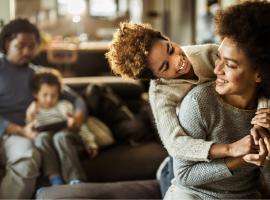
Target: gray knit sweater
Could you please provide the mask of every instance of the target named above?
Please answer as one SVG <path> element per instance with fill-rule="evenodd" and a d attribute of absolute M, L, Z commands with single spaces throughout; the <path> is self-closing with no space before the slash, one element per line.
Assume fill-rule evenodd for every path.
<path fill-rule="evenodd" d="M 207 83 L 196 87 L 190 91 L 186 97 L 184 98 L 180 107 L 179 120 L 184 130 L 191 136 L 196 139 L 202 139 L 206 141 L 213 141 L 217 143 L 230 143 L 240 139 L 250 133 L 251 126 L 250 121 L 255 114 L 255 110 L 245 110 L 236 108 L 224 102 L 215 91 L 213 83 Z M 210 162 L 200 162 L 186 161 L 182 159 L 174 159 L 174 170 L 175 178 L 172 183 L 179 187 L 184 187 L 189 190 L 191 190 L 203 199 L 212 198 L 254 198 L 258 197 L 259 191 L 258 193 L 260 171 L 258 167 L 251 165 L 239 168 L 231 172 L 227 167 L 223 159 L 217 159 Z"/>
<path fill-rule="evenodd" d="M 198 84 L 215 79 L 213 71 L 217 53 L 218 46 L 213 44 L 208 44 L 204 45 L 198 45 L 181 47 L 192 64 L 194 71 L 198 78 L 198 80 L 172 79 L 159 79 L 150 81 L 149 95 L 149 99 L 159 135 L 165 147 L 168 151 L 170 155 L 179 158 L 194 161 L 209 161 L 208 158 L 209 150 L 213 142 L 211 141 L 206 141 L 199 139 L 194 139 L 186 134 L 181 127 L 176 113 L 176 106 L 181 103 L 182 98 L 189 92 L 191 88 Z"/>

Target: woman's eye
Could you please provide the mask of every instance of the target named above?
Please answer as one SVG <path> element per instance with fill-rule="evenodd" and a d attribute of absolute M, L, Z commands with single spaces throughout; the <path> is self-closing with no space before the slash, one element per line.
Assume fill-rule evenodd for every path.
<path fill-rule="evenodd" d="M 228 64 L 229 63 L 224 64 L 226 65 L 226 67 L 234 69 L 238 67 L 237 66 Z"/>

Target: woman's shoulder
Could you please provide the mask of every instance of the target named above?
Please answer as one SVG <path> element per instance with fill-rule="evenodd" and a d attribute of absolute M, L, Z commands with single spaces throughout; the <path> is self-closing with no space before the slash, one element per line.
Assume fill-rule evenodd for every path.
<path fill-rule="evenodd" d="M 206 82 L 208 83 L 201 84 L 193 88 L 186 96 L 183 100 L 182 104 L 186 106 L 189 105 L 194 108 L 196 107 L 207 108 L 207 110 L 211 107 L 216 105 L 218 101 L 217 102 L 217 97 L 213 82 Z M 210 105 L 212 106 L 207 106 Z"/>
<path fill-rule="evenodd" d="M 212 115 L 210 113 L 216 112 L 217 107 L 219 107 L 218 97 L 213 82 L 208 82 L 203 84 L 202 84 L 195 87 L 188 93 L 181 103 L 179 112 L 183 114 L 184 117 L 184 113 L 192 113 L 195 115 L 204 116 L 204 118 L 207 118 Z"/>
<path fill-rule="evenodd" d="M 198 99 L 202 99 L 209 98 L 209 97 L 214 95 L 215 91 L 214 84 L 214 82 L 208 82 L 201 84 L 194 87 L 187 95 L 187 97 L 192 98 Z"/>

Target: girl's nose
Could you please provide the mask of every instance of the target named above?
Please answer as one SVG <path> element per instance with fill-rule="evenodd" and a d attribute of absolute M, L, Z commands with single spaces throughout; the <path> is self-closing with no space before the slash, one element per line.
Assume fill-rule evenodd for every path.
<path fill-rule="evenodd" d="M 216 74 L 220 74 L 224 73 L 223 68 L 224 64 L 221 59 L 217 59 L 215 63 L 215 67 L 214 72 Z"/>

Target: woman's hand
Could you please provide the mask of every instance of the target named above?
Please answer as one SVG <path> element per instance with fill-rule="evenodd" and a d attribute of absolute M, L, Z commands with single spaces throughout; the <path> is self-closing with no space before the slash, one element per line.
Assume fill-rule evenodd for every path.
<path fill-rule="evenodd" d="M 251 124 L 263 127 L 269 129 L 270 127 L 270 109 L 268 108 L 262 108 L 264 109 L 259 109 L 256 113 L 255 117 L 252 119 Z"/>
<path fill-rule="evenodd" d="M 268 145 L 270 148 L 269 144 L 269 140 L 266 138 L 264 139 L 260 138 L 259 141 L 259 153 L 257 154 L 248 154 L 244 156 L 243 155 L 243 160 L 248 163 L 249 163 L 259 166 L 263 166 L 265 162 L 266 158 L 268 155 L 267 146 Z M 266 142 L 267 144 L 266 146 Z"/>

